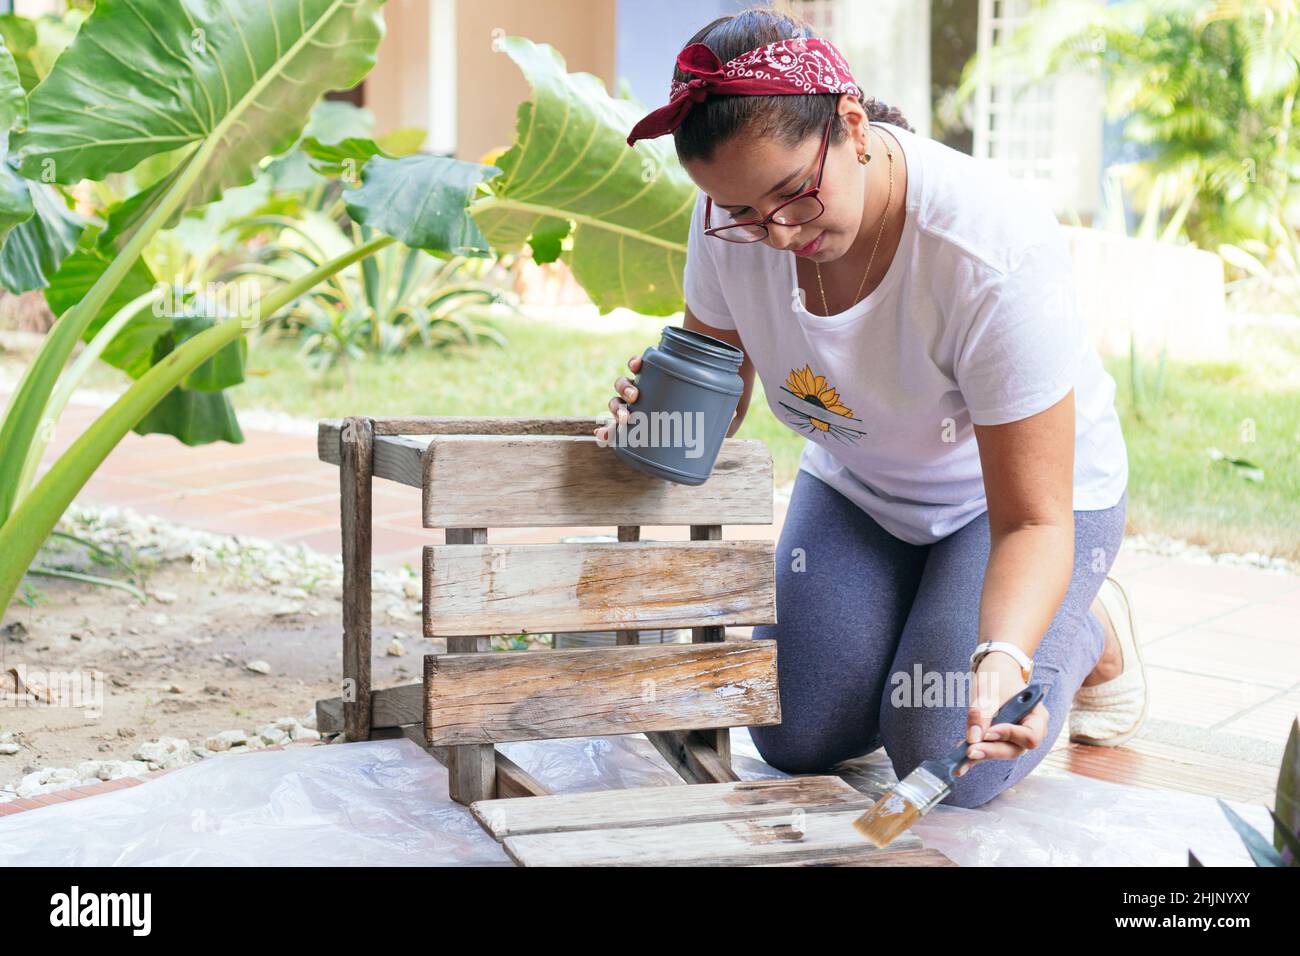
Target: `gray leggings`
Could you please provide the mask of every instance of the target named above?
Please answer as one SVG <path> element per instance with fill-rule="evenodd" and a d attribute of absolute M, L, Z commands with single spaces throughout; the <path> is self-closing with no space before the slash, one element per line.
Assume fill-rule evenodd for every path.
<path fill-rule="evenodd" d="M 964 690 L 939 697 L 932 675 L 929 698 L 916 672 L 940 675 L 944 686 L 955 686 L 969 671 L 968 656 L 978 641 L 978 611 L 990 540 L 987 512 L 933 545 L 911 545 L 892 536 L 855 504 L 815 476 L 800 469 L 776 552 L 777 623 L 753 628 L 754 639 L 776 639 L 782 724 L 749 728 L 753 742 L 766 763 L 791 774 L 825 772 L 837 763 L 884 747 L 900 779 L 924 760 L 943 755 L 965 737 L 967 696 Z M 1035 654 L 1034 680 L 1046 685 L 1045 705 L 1050 715 L 1048 734 L 1039 746 L 1014 759 L 980 760 L 956 781 L 943 803 L 961 807 L 979 806 L 1026 776 L 1048 753 L 1063 727 L 1074 694 L 1099 660 L 1104 644 L 1104 628 L 1089 609 L 1122 543 L 1127 496 L 1105 511 L 1075 511 L 1074 573 L 1066 595 Z"/>

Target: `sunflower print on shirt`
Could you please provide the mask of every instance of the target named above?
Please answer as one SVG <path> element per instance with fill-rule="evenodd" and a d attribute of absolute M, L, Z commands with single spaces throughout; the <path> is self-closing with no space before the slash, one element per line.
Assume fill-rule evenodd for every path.
<path fill-rule="evenodd" d="M 801 369 L 792 369 L 782 389 L 800 400 L 805 404 L 823 409 L 825 413 L 814 413 L 798 408 L 779 400 L 779 404 L 787 411 L 787 423 L 797 430 L 811 435 L 820 434 L 833 436 L 842 441 L 855 442 L 866 432 L 842 423 L 846 421 L 861 422 L 852 416 L 852 410 L 841 401 L 837 392 L 822 375 L 815 375 L 808 364 Z"/>

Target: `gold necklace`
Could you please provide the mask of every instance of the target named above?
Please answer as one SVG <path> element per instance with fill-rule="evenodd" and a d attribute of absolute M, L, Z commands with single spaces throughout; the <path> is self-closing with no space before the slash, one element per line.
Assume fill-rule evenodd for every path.
<path fill-rule="evenodd" d="M 889 168 L 890 174 L 886 208 L 882 215 L 881 222 L 869 261 L 852 304 L 856 303 L 871 269 L 876 251 L 883 231 L 883 227 L 888 216 L 894 181 L 893 176 L 892 153 L 887 142 L 882 135 L 889 160 Z M 830 314 L 822 282 L 819 263 L 814 261 L 820 291 L 823 304 L 823 311 L 826 316 Z"/>

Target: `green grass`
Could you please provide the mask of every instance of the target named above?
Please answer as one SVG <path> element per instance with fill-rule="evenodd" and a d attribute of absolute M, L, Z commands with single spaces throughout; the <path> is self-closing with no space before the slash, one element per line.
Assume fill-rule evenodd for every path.
<path fill-rule="evenodd" d="M 1147 406 L 1139 416 L 1132 399 L 1128 359 L 1113 359 L 1105 363 L 1118 384 L 1117 400 L 1130 456 L 1129 531 L 1172 535 L 1216 550 L 1255 551 L 1300 560 L 1300 330 L 1257 329 L 1237 334 L 1232 353 L 1215 362 L 1168 364 L 1161 402 L 1152 405 L 1154 362 L 1143 362 Z M 249 381 L 231 393 L 237 407 L 278 410 L 308 419 L 341 417 L 348 414 L 421 415 L 593 416 L 606 412 L 615 377 L 626 371 L 626 360 L 656 342 L 665 320 L 648 319 L 634 328 L 594 332 L 522 319 L 494 319 L 511 344 L 507 349 L 455 347 L 439 353 L 414 351 L 395 359 L 353 363 L 350 388 L 339 370 L 317 381 L 304 370 L 291 342 L 262 340 L 251 349 Z M 794 479 L 805 439 L 771 415 L 759 382 L 738 437 L 762 439 L 771 448 L 778 487 Z M 1205 452 L 1209 445 L 1264 468 L 1264 481 L 1252 482 Z M 120 385 L 122 375 L 101 365 L 89 386 Z"/>
<path fill-rule="evenodd" d="M 1146 403 L 1141 411 L 1135 406 L 1128 359 L 1116 359 L 1105 362 L 1118 387 L 1117 406 L 1121 414 L 1130 459 L 1129 524 L 1132 531 L 1166 534 L 1217 550 L 1266 553 L 1300 561 L 1300 326 L 1290 330 L 1255 328 L 1235 333 L 1232 353 L 1215 362 L 1168 364 L 1162 398 L 1154 405 L 1155 361 L 1141 363 Z M 1264 470 L 1263 481 L 1253 482 L 1225 462 L 1216 462 L 1205 449 L 1215 447 L 1230 457 L 1247 460 Z"/>

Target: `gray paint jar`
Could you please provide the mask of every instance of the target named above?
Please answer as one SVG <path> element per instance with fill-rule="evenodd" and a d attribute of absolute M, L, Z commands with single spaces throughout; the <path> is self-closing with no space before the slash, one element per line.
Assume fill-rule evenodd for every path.
<path fill-rule="evenodd" d="M 625 463 L 640 471 L 680 484 L 697 485 L 704 483 L 710 475 L 744 388 L 739 372 L 745 353 L 731 344 L 695 331 L 665 326 L 659 344 L 645 349 L 636 382 L 637 400 L 628 405 L 629 419 L 610 428 L 610 446 Z"/>

